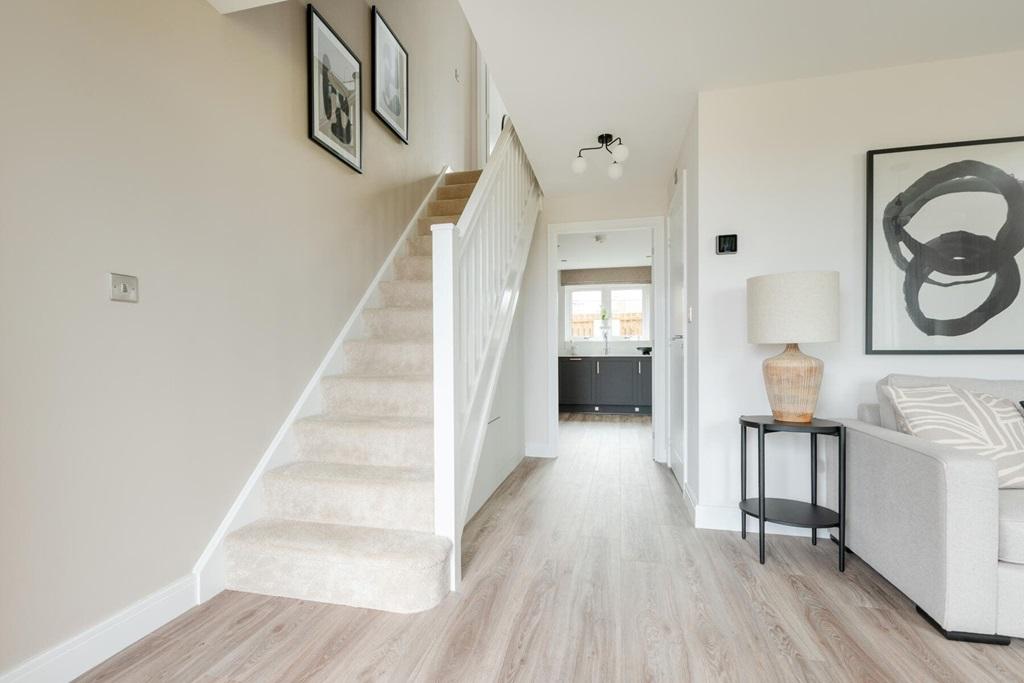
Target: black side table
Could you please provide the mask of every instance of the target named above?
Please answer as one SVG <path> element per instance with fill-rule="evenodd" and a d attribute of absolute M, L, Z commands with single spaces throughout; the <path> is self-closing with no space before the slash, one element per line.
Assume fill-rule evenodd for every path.
<path fill-rule="evenodd" d="M 845 570 L 845 545 L 846 427 L 840 423 L 828 420 L 814 419 L 808 423 L 800 423 L 776 421 L 772 416 L 741 416 L 741 497 L 739 505 L 741 512 L 741 535 L 746 539 L 746 517 L 751 516 L 759 520 L 759 562 L 765 564 L 765 521 L 812 529 L 812 544 L 817 545 L 816 529 L 838 527 L 839 560 L 838 565 L 840 573 Z M 806 433 L 810 435 L 811 485 L 811 503 L 787 499 L 765 497 L 765 435 L 774 432 Z M 838 512 L 817 504 L 817 438 L 819 434 L 838 437 L 839 452 L 838 493 Z M 758 429 L 758 497 L 747 498 L 747 428 Z"/>

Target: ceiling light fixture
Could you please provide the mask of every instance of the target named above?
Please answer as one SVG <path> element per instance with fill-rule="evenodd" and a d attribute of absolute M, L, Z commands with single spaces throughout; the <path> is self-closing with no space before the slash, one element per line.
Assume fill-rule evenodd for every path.
<path fill-rule="evenodd" d="M 582 153 L 586 151 L 599 150 L 603 149 L 611 155 L 612 161 L 607 170 L 609 178 L 616 180 L 622 177 L 624 168 L 622 164 L 629 156 L 629 148 L 622 143 L 621 137 L 614 138 L 611 133 L 602 133 L 597 139 L 599 146 L 580 148 L 577 157 L 572 160 L 571 168 L 574 174 L 583 174 L 587 168 L 587 163 Z"/>

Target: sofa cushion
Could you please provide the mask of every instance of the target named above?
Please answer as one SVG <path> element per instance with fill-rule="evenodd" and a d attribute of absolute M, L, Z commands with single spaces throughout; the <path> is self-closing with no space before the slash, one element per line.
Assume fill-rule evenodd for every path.
<path fill-rule="evenodd" d="M 891 402 L 883 391 L 883 387 L 890 386 L 907 388 L 946 385 L 957 387 L 973 392 L 986 394 L 1019 402 L 1024 402 L 1024 380 L 992 380 L 952 377 L 935 377 L 895 374 L 891 374 L 879 380 L 876 386 L 876 392 L 879 403 L 879 415 L 883 429 L 899 430 Z"/>
<path fill-rule="evenodd" d="M 1016 402 L 987 394 L 974 392 L 948 385 L 909 388 L 886 386 L 883 390 L 894 410 L 899 431 L 930 441 L 994 460 L 998 471 L 1000 488 L 1024 488 L 1024 418 Z"/>
<path fill-rule="evenodd" d="M 1024 490 L 1020 489 L 1000 491 L 999 504 L 999 557 L 1001 561 L 1019 564 L 1024 564 Z"/>

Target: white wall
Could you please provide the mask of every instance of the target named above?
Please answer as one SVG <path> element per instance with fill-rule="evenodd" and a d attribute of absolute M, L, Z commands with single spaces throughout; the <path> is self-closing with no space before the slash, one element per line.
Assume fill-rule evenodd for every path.
<path fill-rule="evenodd" d="M 318 0 L 317 7 L 364 62 L 364 174 L 359 176 L 307 139 L 305 5 L 295 0 L 222 17 L 207 1 L 78 0 L 74 2 L 5 2 L 0 16 L 0 341 L 0 671 L 100 621 L 188 573 L 443 164 L 466 168 L 473 148 L 475 45 L 456 0 L 377 2 L 411 54 L 411 145 L 401 144 L 370 111 L 370 10 L 366 0 Z M 136 306 L 107 301 L 107 272 L 139 274 L 141 301 Z"/>
<path fill-rule="evenodd" d="M 1024 134 L 1024 92 L 1013 85 L 1024 70 L 1024 52 L 886 69 L 700 94 L 697 148 L 699 159 L 697 252 L 700 367 L 699 372 L 699 502 L 707 517 L 738 528 L 739 467 L 738 414 L 768 412 L 760 371 L 761 360 L 778 348 L 749 346 L 745 340 L 745 279 L 754 275 L 792 270 L 833 269 L 841 273 L 841 342 L 808 346 L 805 350 L 826 360 L 819 416 L 853 416 L 859 402 L 874 401 L 873 382 L 889 372 L 1024 378 L 1024 362 L 1019 356 L 867 356 L 863 353 L 865 252 L 865 151 L 876 148 Z M 766 481 L 771 495 L 806 497 L 809 491 L 806 440 L 773 434 L 768 445 L 774 452 Z M 715 256 L 714 235 L 721 233 L 739 233 L 739 255 Z M 693 162 L 693 139 L 683 155 Z"/>
<path fill-rule="evenodd" d="M 466 519 L 471 519 L 481 507 L 522 460 L 525 455 L 523 385 L 523 309 L 520 305 L 517 309 L 499 376 L 486 434 L 474 483 Z"/>
<path fill-rule="evenodd" d="M 551 434 L 548 400 L 550 379 L 548 373 L 548 342 L 552 326 L 558 323 L 548 318 L 548 225 L 560 223 L 634 218 L 664 215 L 667 204 L 664 189 L 656 187 L 620 190 L 611 187 L 604 192 L 545 197 L 544 207 L 533 241 L 524 278 L 522 297 L 524 328 L 524 412 L 527 455 L 556 456 L 557 434 Z"/>

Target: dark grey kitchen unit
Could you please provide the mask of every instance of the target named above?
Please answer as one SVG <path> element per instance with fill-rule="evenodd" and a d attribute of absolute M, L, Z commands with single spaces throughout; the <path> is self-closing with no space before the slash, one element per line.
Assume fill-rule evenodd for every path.
<path fill-rule="evenodd" d="M 559 360 L 559 411 L 564 412 L 650 415 L 652 401 L 651 356 L 561 356 Z"/>

